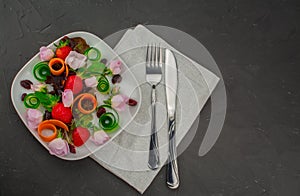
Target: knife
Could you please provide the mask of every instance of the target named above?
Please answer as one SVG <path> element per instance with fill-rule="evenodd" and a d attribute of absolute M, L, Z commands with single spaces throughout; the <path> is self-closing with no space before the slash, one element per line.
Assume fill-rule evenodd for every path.
<path fill-rule="evenodd" d="M 179 178 L 177 161 L 176 138 L 175 140 L 176 130 L 176 122 L 176 112 L 176 103 L 177 85 L 178 81 L 177 76 L 177 67 L 176 60 L 173 53 L 168 49 L 166 49 L 165 52 L 165 83 L 166 97 L 168 117 L 168 125 L 169 149 L 168 153 L 167 174 L 167 183 L 168 187 L 172 189 L 176 189 L 179 185 Z"/>

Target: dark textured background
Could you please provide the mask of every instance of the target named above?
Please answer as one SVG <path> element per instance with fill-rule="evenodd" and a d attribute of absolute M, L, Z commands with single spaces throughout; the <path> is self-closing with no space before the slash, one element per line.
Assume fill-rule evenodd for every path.
<path fill-rule="evenodd" d="M 223 75 L 227 91 L 228 101 L 228 109 L 225 124 L 220 137 L 213 149 L 204 157 L 197 157 L 199 143 L 207 126 L 210 113 L 210 101 L 203 109 L 198 132 L 192 144 L 179 158 L 180 173 L 182 182 L 180 188 L 174 191 L 168 189 L 165 184 L 165 168 L 161 171 L 144 195 L 211 195 L 218 196 L 237 195 L 250 196 L 261 195 L 300 196 L 300 109 L 299 105 L 300 69 L 300 39 L 299 34 L 300 2 L 289 0 L 267 0 L 243 1 L 231 0 L 149 1 L 115 1 L 70 1 L 32 1 L 0 0 L 0 148 L 0 195 L 139 195 L 135 190 L 88 158 L 83 160 L 74 162 L 64 161 L 49 155 L 41 145 L 32 137 L 18 117 L 10 101 L 10 88 L 13 78 L 18 71 L 38 50 L 41 45 L 47 44 L 66 33 L 77 30 L 91 31 L 103 38 L 119 30 L 133 26 L 139 23 L 164 25 L 176 28 L 186 32 L 198 39 L 213 55 Z"/>

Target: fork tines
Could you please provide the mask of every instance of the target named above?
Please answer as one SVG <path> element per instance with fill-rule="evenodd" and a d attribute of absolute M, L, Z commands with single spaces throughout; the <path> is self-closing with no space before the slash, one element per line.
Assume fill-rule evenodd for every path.
<path fill-rule="evenodd" d="M 149 74 L 161 74 L 162 67 L 163 61 L 163 50 L 161 46 L 160 48 L 160 45 L 153 44 L 149 44 L 147 47 L 146 64 L 146 72 Z"/>

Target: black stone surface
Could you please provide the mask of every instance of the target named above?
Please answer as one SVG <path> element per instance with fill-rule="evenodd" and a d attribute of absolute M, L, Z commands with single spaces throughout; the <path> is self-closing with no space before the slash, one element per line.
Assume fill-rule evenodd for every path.
<path fill-rule="evenodd" d="M 226 119 L 222 133 L 214 148 L 204 157 L 197 157 L 200 142 L 207 127 L 210 114 L 210 101 L 203 110 L 197 134 L 191 145 L 179 158 L 181 185 L 178 190 L 169 190 L 165 184 L 165 168 L 161 171 L 144 195 L 211 195 L 215 196 L 240 195 L 246 196 L 263 195 L 296 196 L 300 195 L 300 109 L 299 105 L 300 75 L 300 39 L 299 34 L 300 2 L 291 0 L 239 1 L 233 0 L 221 1 L 217 0 L 163 1 L 115 1 L 82 1 L 78 0 L 52 1 L 0 0 L 0 7 L 0 178 L 0 195 L 139 195 L 136 191 L 121 180 L 98 165 L 90 158 L 74 162 L 64 161 L 49 155 L 27 130 L 17 115 L 10 100 L 10 85 L 16 73 L 38 50 L 41 45 L 46 45 L 58 37 L 69 32 L 79 30 L 89 31 L 103 37 L 122 29 L 140 24 L 153 24 L 170 26 L 186 32 L 198 39 L 212 54 L 220 68 L 226 85 L 228 100 L 228 107 Z"/>

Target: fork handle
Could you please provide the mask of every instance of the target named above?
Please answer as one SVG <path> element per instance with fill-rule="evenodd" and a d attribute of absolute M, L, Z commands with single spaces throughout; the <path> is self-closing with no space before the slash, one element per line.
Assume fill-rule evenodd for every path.
<path fill-rule="evenodd" d="M 149 152 L 148 167 L 153 170 L 158 168 L 160 163 L 159 157 L 158 142 L 156 126 L 156 89 L 154 85 L 152 86 L 151 95 L 151 105 L 152 111 L 151 130 L 151 136 L 150 141 Z"/>
<path fill-rule="evenodd" d="M 176 147 L 175 132 L 176 128 L 175 123 L 175 114 L 170 116 L 169 117 L 169 130 L 168 128 L 169 144 L 168 158 L 167 169 L 167 184 L 170 189 L 176 189 L 179 185 L 179 177 L 177 161 L 177 152 Z"/>

